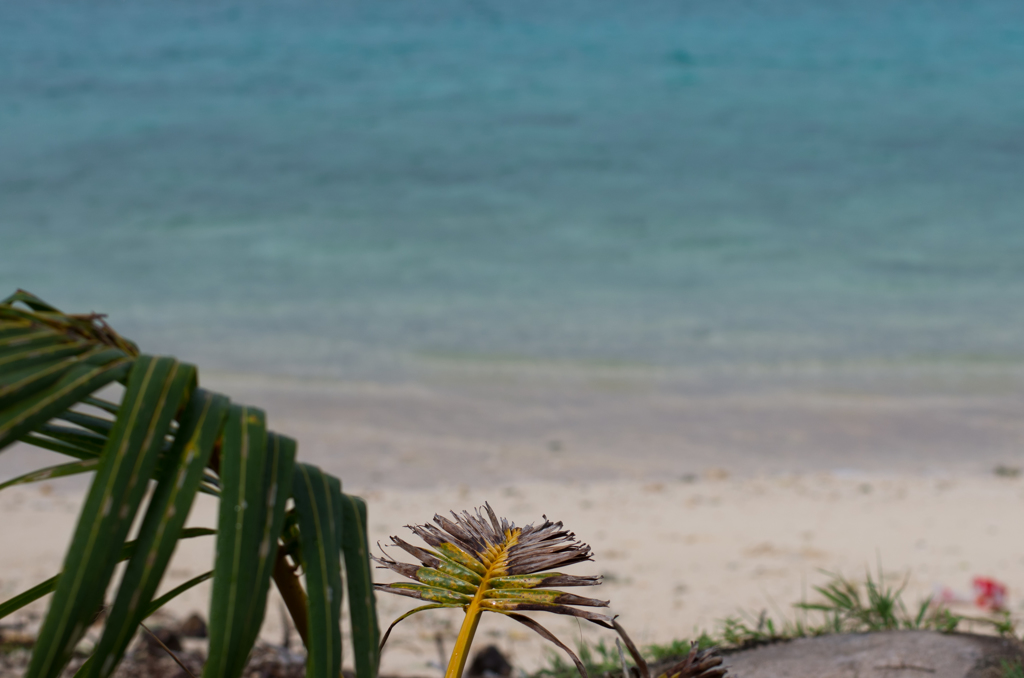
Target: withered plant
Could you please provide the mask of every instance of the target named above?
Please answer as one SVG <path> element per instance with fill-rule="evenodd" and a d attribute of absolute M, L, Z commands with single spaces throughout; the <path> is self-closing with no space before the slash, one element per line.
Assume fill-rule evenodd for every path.
<path fill-rule="evenodd" d="M 551 570 L 593 559 L 590 547 L 580 541 L 559 522 L 552 522 L 545 517 L 542 524 L 520 527 L 499 516 L 487 504 L 473 512 L 451 513 L 453 520 L 435 514 L 434 523 L 407 527 L 431 548 L 421 548 L 392 535 L 391 543 L 417 559 L 420 565 L 402 563 L 388 557 L 374 558 L 380 565 L 414 581 L 374 585 L 377 590 L 418 599 L 429 603 L 399 616 L 384 635 L 382 646 L 397 623 L 418 612 L 439 608 L 463 608 L 465 617 L 449 661 L 445 678 L 461 678 L 472 642 L 483 612 L 502 614 L 530 628 L 565 651 L 572 659 L 582 676 L 587 676 L 586 668 L 577 655 L 542 625 L 521 612 L 540 611 L 576 617 L 619 632 L 645 677 L 648 671 L 645 663 L 614 617 L 580 607 L 606 608 L 609 602 L 564 592 L 554 587 L 599 586 L 602 577 L 569 575 Z"/>

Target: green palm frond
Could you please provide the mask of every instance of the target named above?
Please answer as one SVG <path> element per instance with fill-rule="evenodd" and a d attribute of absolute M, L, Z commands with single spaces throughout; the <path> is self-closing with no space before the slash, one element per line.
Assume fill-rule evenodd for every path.
<path fill-rule="evenodd" d="M 0 483 L 0 489 L 87 472 L 94 475 L 65 557 L 63 572 L 0 603 L 0 619 L 49 594 L 53 595 L 37 639 L 26 678 L 54 678 L 64 670 L 76 645 L 101 608 L 108 610 L 99 642 L 79 674 L 87 678 L 108 678 L 113 672 L 145 618 L 189 588 L 212 578 L 208 675 L 227 678 L 240 677 L 259 633 L 271 580 L 278 585 L 309 652 L 307 674 L 312 678 L 338 678 L 341 668 L 340 627 L 343 571 L 347 575 L 357 678 L 374 678 L 377 670 L 378 632 L 369 568 L 365 504 L 341 492 L 341 482 L 312 466 L 295 463 L 296 442 L 267 429 L 264 412 L 199 388 L 197 368 L 172 358 L 143 355 L 134 343 L 119 336 L 98 314 L 68 315 L 21 290 L 0 303 L 0 451 L 19 441 L 73 458 L 71 462 L 39 469 Z M 214 534 L 217 540 L 214 568 L 157 598 L 156 594 L 179 541 Z M 218 529 L 183 528 L 193 502 L 199 491 L 219 498 Z M 97 397 L 97 391 L 116 383 L 124 387 L 117 403 Z M 128 560 L 120 579 L 114 576 L 119 561 Z M 140 526 L 134 540 L 128 541 L 137 518 Z M 306 586 L 295 575 L 301 564 Z M 115 581 L 110 602 L 104 595 Z"/>
<path fill-rule="evenodd" d="M 584 677 L 587 671 L 579 658 L 544 627 L 520 612 L 543 611 L 580 618 L 610 629 L 615 627 L 613 617 L 580 607 L 607 607 L 609 602 L 564 592 L 553 587 L 599 586 L 601 577 L 569 575 L 551 570 L 593 559 L 590 547 L 580 541 L 560 523 L 545 519 L 541 525 L 520 527 L 496 515 L 488 504 L 474 512 L 451 513 L 453 520 L 436 514 L 434 523 L 408 527 L 431 548 L 419 548 L 393 535 L 390 542 L 418 560 L 420 565 L 399 562 L 388 557 L 374 558 L 380 565 L 414 581 L 374 585 L 377 590 L 421 600 L 429 604 L 410 611 L 393 622 L 385 635 L 385 642 L 395 624 L 420 611 L 445 607 L 465 609 L 466 615 L 445 678 L 459 678 L 463 672 L 471 643 L 482 613 L 488 611 L 505 615 L 527 626 L 568 653 Z"/>

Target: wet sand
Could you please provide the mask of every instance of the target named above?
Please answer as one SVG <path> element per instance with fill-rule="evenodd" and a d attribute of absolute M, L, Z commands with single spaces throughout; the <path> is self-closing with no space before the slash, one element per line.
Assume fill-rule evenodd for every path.
<path fill-rule="evenodd" d="M 822 367 L 811 365 L 756 371 L 677 373 L 625 366 L 508 365 L 441 365 L 422 370 L 416 382 L 385 384 L 275 380 L 223 374 L 207 375 L 205 383 L 240 400 L 267 408 L 271 427 L 298 437 L 301 455 L 360 487 L 423 487 L 477 483 L 500 474 L 503 481 L 548 481 L 677 480 L 720 467 L 734 476 L 839 470 L 918 474 L 957 472 L 988 473 L 995 465 L 1024 463 L 1024 371 L 1001 366 L 971 365 L 953 367 L 864 365 Z"/>

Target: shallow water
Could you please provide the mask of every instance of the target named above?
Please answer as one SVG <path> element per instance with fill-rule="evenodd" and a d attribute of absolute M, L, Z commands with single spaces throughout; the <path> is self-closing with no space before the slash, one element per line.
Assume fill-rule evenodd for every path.
<path fill-rule="evenodd" d="M 577 2 L 200 3 L 14 2 L 0 4 L 0 289 L 27 288 L 70 311 L 100 310 L 148 350 L 172 352 L 220 370 L 384 380 L 403 379 L 435 360 L 646 366 L 709 370 L 860 364 L 1019 365 L 1024 357 L 1024 5 L 1017 2 Z"/>

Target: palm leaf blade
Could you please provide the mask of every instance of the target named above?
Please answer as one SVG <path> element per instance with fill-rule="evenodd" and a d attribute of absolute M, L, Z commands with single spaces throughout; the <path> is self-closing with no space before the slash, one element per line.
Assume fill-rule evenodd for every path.
<path fill-rule="evenodd" d="M 39 332 L 39 333 L 11 341 L 0 343 L 0 367 L 11 364 L 30 365 L 36 362 L 44 361 L 61 356 L 71 343 L 66 338 L 51 332 Z M 88 349 L 89 345 L 79 345 L 84 349 Z"/>
<path fill-rule="evenodd" d="M 1 619 L 52 592 L 56 587 L 58 581 L 62 575 L 58 574 L 0 604 L 0 619 Z M 188 539 L 216 534 L 214 530 L 206 528 L 186 528 L 179 536 L 179 540 Z M 127 560 L 135 553 L 136 541 L 126 542 L 120 554 L 119 561 Z"/>
<path fill-rule="evenodd" d="M 214 574 L 212 570 L 192 578 L 169 591 L 158 598 L 150 602 L 144 614 L 144 618 L 149 617 L 165 605 L 175 598 L 194 587 L 212 578 Z"/>
<path fill-rule="evenodd" d="M 232 404 L 224 431 L 220 460 L 220 472 L 222 484 L 218 522 L 218 538 L 210 613 L 210 641 L 207 671 L 211 675 L 233 678 L 241 674 L 250 649 L 245 642 L 249 597 L 255 584 L 256 568 L 266 501 L 263 492 L 263 470 L 267 439 L 264 413 L 256 408 Z"/>
<path fill-rule="evenodd" d="M 87 361 L 81 362 L 70 369 L 53 385 L 0 411 L 0 450 L 85 397 L 109 383 L 124 378 L 132 367 L 133 361 L 120 351 L 106 350 Z"/>
<path fill-rule="evenodd" d="M 25 335 L 39 330 L 30 320 L 19 318 L 7 317 L 6 309 L 2 307 L 5 302 L 0 302 L 0 320 L 3 324 L 0 327 L 0 344 L 4 344 L 11 340 Z"/>
<path fill-rule="evenodd" d="M 565 645 L 555 636 L 543 626 L 534 620 L 526 616 L 506 611 L 505 615 L 511 618 L 533 630 L 550 642 L 556 645 L 570 656 L 580 674 L 584 678 L 588 678 L 588 673 L 584 664 L 574 652 Z"/>
<path fill-rule="evenodd" d="M 347 581 L 356 673 L 356 678 L 375 678 L 379 661 L 378 649 L 380 637 L 369 558 L 369 546 L 367 532 L 367 510 L 365 502 L 358 497 L 342 494 L 342 506 L 343 524 L 341 542 L 344 558 Z"/>
<path fill-rule="evenodd" d="M 56 424 L 47 424 L 38 428 L 37 433 L 92 451 L 97 458 L 101 454 L 112 427 L 112 423 L 97 417 L 89 417 L 80 421 L 87 421 L 96 429 L 100 429 L 99 432 L 64 426 Z M 93 425 L 94 420 L 97 424 Z M 103 424 L 99 425 L 102 420 Z"/>
<path fill-rule="evenodd" d="M 309 640 L 307 664 L 307 675 L 311 678 L 336 678 L 341 670 L 341 645 L 340 618 L 342 591 L 338 537 L 340 526 L 336 524 L 340 507 L 340 485 L 335 486 L 337 481 L 322 473 L 319 468 L 308 464 L 297 464 L 293 482 L 293 494 L 299 521 L 300 546 L 307 593 L 309 597 Z"/>
<path fill-rule="evenodd" d="M 59 313 L 58 309 L 50 305 L 38 297 L 22 289 L 18 289 L 17 291 L 0 302 L 0 306 L 9 306 L 14 303 L 19 302 L 24 303 L 32 309 L 36 311 L 42 311 L 54 313 Z"/>
<path fill-rule="evenodd" d="M 74 577 L 61 577 L 48 613 L 42 625 L 26 678 L 51 678 L 59 674 L 70 657 L 70 652 L 101 604 L 106 585 L 112 576 L 118 553 L 124 542 L 138 506 L 146 489 L 146 482 L 156 464 L 163 437 L 180 403 L 195 383 L 195 369 L 170 358 L 154 358 L 143 356 L 136 360 L 130 373 L 125 398 L 127 414 L 118 419 L 89 492 L 66 557 L 64 570 L 74 572 Z"/>
<path fill-rule="evenodd" d="M 90 350 L 83 355 L 79 355 L 77 360 L 56 359 L 38 364 L 31 364 L 19 363 L 16 368 L 6 367 L 3 374 L 0 378 L 0 409 L 20 399 L 25 398 L 43 389 L 57 381 L 69 370 L 73 368 L 77 362 L 106 350 L 105 347 L 85 347 Z"/>
<path fill-rule="evenodd" d="M 215 443 L 219 437 L 229 404 L 227 398 L 198 389 L 194 394 L 185 410 L 177 436 L 151 500 L 139 532 L 137 552 L 133 555 L 122 577 L 118 592 L 107 618 L 104 632 L 94 652 L 95 658 L 89 676 L 109 676 L 122 656 L 136 629 L 145 617 L 147 607 L 156 591 L 183 528 Z"/>
<path fill-rule="evenodd" d="M 295 462 L 296 444 L 293 439 L 273 433 L 268 433 L 267 460 L 265 465 L 261 496 L 264 503 L 254 579 L 255 584 L 250 597 L 249 610 L 246 616 L 246 626 L 243 632 L 244 643 L 251 648 L 255 642 L 263 619 L 270 579 L 278 550 L 278 538 L 284 527 L 287 500 L 290 495 Z"/>
<path fill-rule="evenodd" d="M 56 415 L 56 418 L 75 425 L 88 432 L 91 432 L 106 439 L 110 434 L 113 428 L 114 420 L 74 410 L 68 410 Z M 66 427 L 61 427 L 64 431 L 73 430 Z M 53 424 L 45 429 L 53 428 Z"/>
<path fill-rule="evenodd" d="M 50 593 L 54 590 L 59 579 L 60 575 L 56 575 L 48 579 L 0 604 L 0 620 Z"/>
<path fill-rule="evenodd" d="M 0 484 L 0 490 L 17 485 L 44 481 L 94 471 L 99 465 L 100 461 L 97 457 L 49 467 L 28 473 Z"/>

